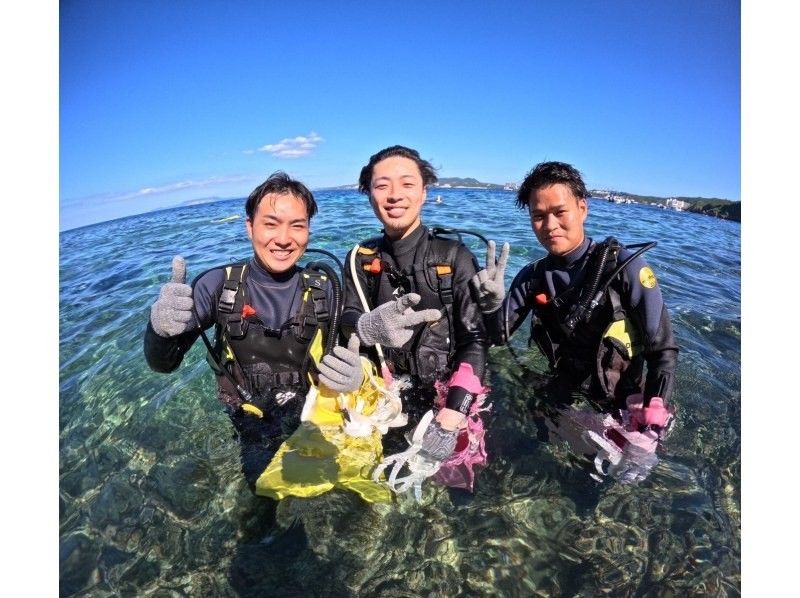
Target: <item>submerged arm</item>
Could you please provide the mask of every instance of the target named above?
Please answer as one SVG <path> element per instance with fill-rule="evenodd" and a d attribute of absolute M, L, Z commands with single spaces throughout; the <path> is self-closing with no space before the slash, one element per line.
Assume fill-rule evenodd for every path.
<path fill-rule="evenodd" d="M 669 403 L 674 389 L 674 379 L 678 353 L 678 347 L 674 337 L 668 311 L 664 303 L 660 287 L 651 269 L 642 258 L 636 258 L 625 269 L 626 286 L 629 290 L 629 300 L 632 307 L 632 314 L 639 328 L 643 333 L 643 352 L 647 367 L 647 371 L 644 389 L 644 400 L 647 405 L 652 397 L 661 397 L 665 403 Z"/>

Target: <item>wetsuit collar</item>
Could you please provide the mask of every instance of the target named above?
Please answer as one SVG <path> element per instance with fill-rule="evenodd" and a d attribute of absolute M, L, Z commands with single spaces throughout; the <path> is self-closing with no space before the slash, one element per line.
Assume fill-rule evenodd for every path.
<path fill-rule="evenodd" d="M 592 240 L 591 237 L 586 236 L 581 244 L 574 250 L 564 256 L 556 256 L 552 254 L 549 255 L 552 265 L 553 264 L 560 269 L 567 269 L 581 259 L 592 244 Z"/>
<path fill-rule="evenodd" d="M 405 255 L 415 250 L 423 238 L 428 234 L 428 230 L 424 225 L 420 225 L 407 237 L 393 241 L 384 233 L 383 240 L 386 247 L 390 249 L 391 253 L 396 256 Z"/>
<path fill-rule="evenodd" d="M 271 273 L 262 266 L 254 256 L 250 261 L 250 276 L 252 276 L 254 281 L 262 284 L 277 283 L 284 283 L 293 278 L 298 270 L 296 265 L 292 266 L 289 270 L 281 273 Z"/>

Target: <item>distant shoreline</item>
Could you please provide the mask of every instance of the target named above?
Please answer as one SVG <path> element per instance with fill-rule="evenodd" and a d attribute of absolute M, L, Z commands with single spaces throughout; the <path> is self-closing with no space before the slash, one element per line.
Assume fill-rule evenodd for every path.
<path fill-rule="evenodd" d="M 620 204 L 640 204 L 651 205 L 661 208 L 707 215 L 722 219 L 741 222 L 741 202 L 721 198 L 644 196 L 620 191 L 604 189 L 592 189 L 588 191 L 592 198 Z M 467 189 L 518 192 L 518 185 L 510 182 L 503 185 L 492 183 L 484 183 L 472 178 L 449 177 L 440 179 L 437 183 L 430 185 L 430 189 L 442 190 L 453 189 Z M 358 190 L 358 184 L 321 188 L 315 191 L 327 191 Z"/>
<path fill-rule="evenodd" d="M 644 204 L 666 209 L 702 214 L 722 219 L 741 222 L 741 201 L 734 202 L 726 199 L 695 197 L 671 197 L 645 196 L 612 190 L 600 189 L 592 189 L 588 191 L 592 198 L 602 201 L 619 204 Z M 502 185 L 490 183 L 484 183 L 471 178 L 442 178 L 436 184 L 430 185 L 430 189 L 441 190 L 484 190 L 517 192 L 516 186 L 511 184 Z M 181 206 L 194 205 L 236 199 L 231 198 L 206 197 L 188 200 L 177 205 Z M 319 188 L 313 191 L 355 191 L 359 188 L 357 184 Z"/>
<path fill-rule="evenodd" d="M 590 190 L 590 196 L 596 199 L 616 204 L 637 204 L 650 205 L 664 209 L 701 214 L 732 221 L 741 222 L 741 201 L 733 202 L 729 200 L 716 198 L 688 197 L 672 197 L 666 198 L 654 196 L 641 196 L 606 190 Z"/>
<path fill-rule="evenodd" d="M 662 203 L 670 199 L 691 203 L 704 202 L 739 203 L 741 202 L 722 198 L 714 198 L 676 196 L 668 197 L 640 195 L 618 190 L 606 189 L 592 189 L 588 191 L 592 197 L 604 199 L 610 194 L 624 198 L 629 198 L 638 203 Z M 515 183 L 506 183 L 502 184 L 482 182 L 470 177 L 442 177 L 435 183 L 430 185 L 430 188 L 443 189 L 486 189 L 495 190 L 518 191 L 519 185 Z M 316 191 L 333 190 L 358 190 L 358 183 L 345 185 L 317 188 Z"/>

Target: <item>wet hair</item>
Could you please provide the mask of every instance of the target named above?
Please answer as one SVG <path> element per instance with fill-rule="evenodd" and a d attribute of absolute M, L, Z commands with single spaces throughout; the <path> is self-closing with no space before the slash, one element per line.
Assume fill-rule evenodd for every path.
<path fill-rule="evenodd" d="M 261 201 L 267 194 L 275 194 L 279 195 L 286 194 L 291 195 L 303 202 L 306 208 L 309 222 L 317 212 L 317 204 L 312 194 L 304 184 L 299 181 L 293 179 L 283 171 L 277 171 L 272 174 L 262 183 L 251 192 L 246 201 L 245 208 L 247 219 L 252 220 Z"/>
<path fill-rule="evenodd" d="M 526 210 L 529 206 L 529 200 L 532 192 L 559 183 L 567 185 L 576 199 L 586 199 L 589 195 L 580 172 L 572 166 L 566 163 L 554 161 L 538 163 L 526 176 L 518 191 L 516 202 L 518 208 Z"/>
<path fill-rule="evenodd" d="M 427 161 L 421 158 L 419 154 L 416 150 L 399 145 L 394 145 L 381 150 L 370 157 L 368 164 L 363 167 L 360 173 L 358 190 L 362 193 L 369 195 L 372 175 L 375 165 L 385 159 L 397 156 L 403 157 L 411 160 L 415 162 L 420 172 L 425 187 L 438 181 L 434 167 Z"/>

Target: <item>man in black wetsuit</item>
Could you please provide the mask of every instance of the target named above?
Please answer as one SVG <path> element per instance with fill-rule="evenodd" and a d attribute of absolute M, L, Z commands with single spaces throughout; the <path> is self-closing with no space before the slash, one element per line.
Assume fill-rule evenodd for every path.
<path fill-rule="evenodd" d="M 183 258 L 176 256 L 173 261 L 172 281 L 163 286 L 158 300 L 153 304 L 144 340 L 144 352 L 148 365 L 157 372 L 173 372 L 204 329 L 216 324 L 215 369 L 219 396 L 240 439 L 242 470 L 250 488 L 260 495 L 256 482 L 282 442 L 297 429 L 308 384 L 308 374 L 320 372 L 319 381 L 335 390 L 348 393 L 358 387 L 362 379 L 359 372 L 352 373 L 349 383 L 343 383 L 336 373 L 326 369 L 312 349 L 326 343 L 333 309 L 330 279 L 322 272 L 300 269 L 296 264 L 308 246 L 310 218 L 318 211 L 314 197 L 304 185 L 277 171 L 250 194 L 245 204 L 247 233 L 252 242 L 253 256 L 248 262 L 214 268 L 198 276 L 191 286 L 185 284 L 186 268 Z M 333 351 L 346 361 L 352 352 L 337 346 Z"/>
<path fill-rule="evenodd" d="M 623 409 L 630 416 L 631 426 L 659 437 L 671 416 L 669 404 L 672 395 L 678 351 L 667 310 L 654 273 L 644 260 L 612 238 L 598 244 L 584 234 L 584 223 L 588 213 L 588 193 L 580 173 L 572 166 L 557 161 L 537 164 L 529 173 L 517 193 L 517 207 L 528 210 L 534 234 L 548 253 L 545 257 L 524 267 L 516 276 L 506 297 L 503 286 L 503 272 L 508 253 L 506 244 L 496 267 L 490 250 L 486 267 L 474 278 L 493 344 L 504 344 L 532 311 L 531 336 L 547 359 L 554 376 L 552 389 L 561 401 L 576 393 L 588 397 L 598 408 L 619 418 Z M 648 473 L 634 463 L 626 470 L 624 464 L 616 468 L 617 478 L 626 481 L 640 479 Z"/>
<path fill-rule="evenodd" d="M 477 263 L 471 252 L 458 241 L 436 237 L 422 224 L 420 216 L 428 185 L 438 181 L 433 167 L 414 150 L 403 146 L 391 146 L 373 155 L 360 173 L 358 190 L 368 195 L 372 208 L 384 227 L 382 236 L 362 243 L 348 254 L 345 277 L 345 295 L 342 325 L 344 333 L 355 333 L 365 347 L 382 346 L 389 371 L 394 376 L 409 374 L 414 387 L 403 393 L 404 408 L 409 415 L 408 426 L 390 431 L 384 439 L 387 454 L 405 449 L 402 434 L 416 426 L 423 414 L 434 407 L 435 381 L 451 381 L 445 407 L 437 411 L 434 420 L 425 429 L 421 454 L 431 462 L 442 462 L 452 454 L 458 433 L 474 401 L 485 371 L 488 342 L 480 309 L 469 281 L 477 272 Z"/>

